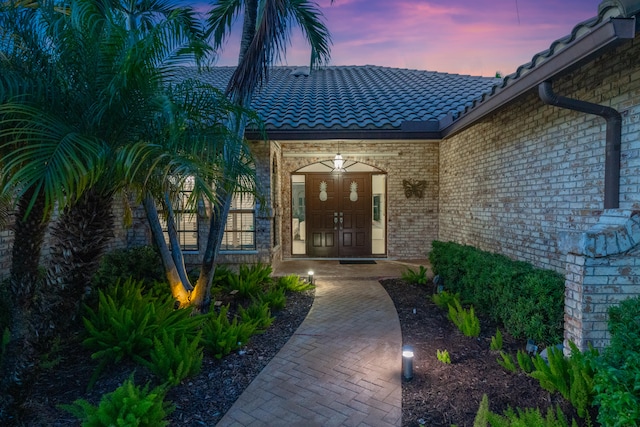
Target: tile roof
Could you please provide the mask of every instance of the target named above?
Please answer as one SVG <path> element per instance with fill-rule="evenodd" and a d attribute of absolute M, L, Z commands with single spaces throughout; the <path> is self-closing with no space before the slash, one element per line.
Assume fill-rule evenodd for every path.
<path fill-rule="evenodd" d="M 294 131 L 299 134 L 338 131 L 439 131 L 439 121 L 448 115 L 461 112 L 492 87 L 497 79 L 491 78 L 375 66 L 329 66 L 309 73 L 306 67 L 283 66 L 273 68 L 270 72 L 269 79 L 254 97 L 252 107 L 266 123 L 267 131 Z M 203 80 L 223 90 L 233 71 L 234 67 L 215 67 L 198 76 Z"/>

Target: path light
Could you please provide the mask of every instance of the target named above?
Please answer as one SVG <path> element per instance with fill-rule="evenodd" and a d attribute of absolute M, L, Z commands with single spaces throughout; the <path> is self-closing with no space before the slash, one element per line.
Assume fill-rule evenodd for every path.
<path fill-rule="evenodd" d="M 406 345 L 402 347 L 402 359 L 403 375 L 405 379 L 410 380 L 413 376 L 413 364 L 414 352 L 411 346 Z"/>
<path fill-rule="evenodd" d="M 308 273 L 308 280 L 309 284 L 313 285 L 314 281 L 314 272 L 311 270 L 309 270 Z"/>

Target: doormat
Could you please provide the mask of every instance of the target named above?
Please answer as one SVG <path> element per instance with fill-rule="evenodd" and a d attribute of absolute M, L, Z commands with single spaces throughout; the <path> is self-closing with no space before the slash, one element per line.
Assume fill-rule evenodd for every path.
<path fill-rule="evenodd" d="M 376 261 L 372 260 L 340 260 L 340 264 L 376 264 Z"/>

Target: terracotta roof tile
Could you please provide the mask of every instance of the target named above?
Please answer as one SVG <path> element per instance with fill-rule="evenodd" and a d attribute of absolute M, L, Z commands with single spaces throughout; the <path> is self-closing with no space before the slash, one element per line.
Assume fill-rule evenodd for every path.
<path fill-rule="evenodd" d="M 302 67 L 276 67 L 271 70 L 268 82 L 255 94 L 251 109 L 256 110 L 271 130 L 340 129 L 381 130 L 400 130 L 404 121 L 437 121 L 450 113 L 459 113 L 469 107 L 485 92 L 491 89 L 496 80 L 491 78 L 375 66 L 334 66 L 315 70 L 306 76 Z M 224 89 L 234 67 L 214 67 L 199 77 L 219 88 Z"/>

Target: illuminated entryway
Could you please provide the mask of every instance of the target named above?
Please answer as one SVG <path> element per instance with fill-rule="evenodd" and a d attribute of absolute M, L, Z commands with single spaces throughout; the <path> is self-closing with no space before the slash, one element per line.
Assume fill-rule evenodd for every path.
<path fill-rule="evenodd" d="M 311 257 L 362 257 L 386 255 L 386 174 L 375 167 L 353 161 L 345 163 L 343 172 L 333 171 L 333 164 L 328 161 L 312 164 L 297 171 L 291 176 L 292 184 L 292 255 L 305 255 Z"/>

